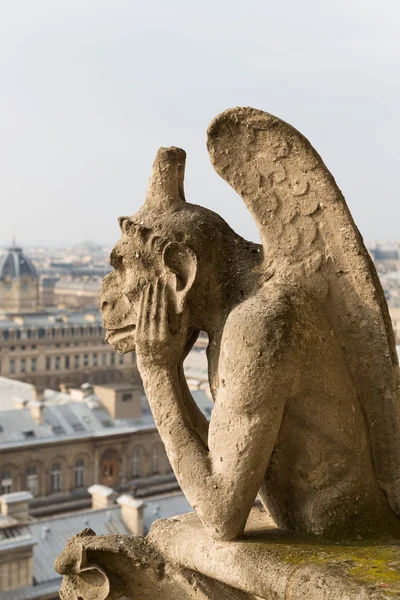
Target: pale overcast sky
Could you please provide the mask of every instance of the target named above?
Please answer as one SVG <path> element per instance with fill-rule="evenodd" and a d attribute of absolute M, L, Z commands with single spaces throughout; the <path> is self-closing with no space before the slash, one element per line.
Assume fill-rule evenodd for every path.
<path fill-rule="evenodd" d="M 212 118 L 228 107 L 247 104 L 270 112 L 293 124 L 309 138 L 336 177 L 365 239 L 400 238 L 400 178 L 399 174 L 400 102 L 400 0 L 198 0 L 0 0 L 0 246 L 8 244 L 14 232 L 20 245 L 65 245 L 89 239 L 109 245 L 118 239 L 117 216 L 134 213 L 142 204 L 153 158 L 159 145 L 179 145 L 188 152 L 186 191 L 188 200 L 217 210 L 243 236 L 256 240 L 256 229 L 240 198 L 213 172 L 205 147 L 205 131 Z"/>

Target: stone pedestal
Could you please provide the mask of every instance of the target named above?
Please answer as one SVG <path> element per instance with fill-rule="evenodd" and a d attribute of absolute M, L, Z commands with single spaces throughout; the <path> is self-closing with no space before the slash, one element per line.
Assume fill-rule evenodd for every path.
<path fill-rule="evenodd" d="M 316 537 L 302 538 L 291 536 L 277 529 L 261 510 L 254 508 L 250 516 L 244 539 L 234 542 L 224 542 L 212 540 L 194 513 L 154 523 L 147 538 L 131 536 L 94 536 L 92 532 L 73 538 L 58 560 L 58 570 L 65 574 L 63 599 L 99 600 L 118 599 L 124 594 L 133 600 L 185 600 L 194 598 L 200 600 L 381 600 L 400 597 L 400 540 L 390 539 L 359 540 L 340 542 L 323 541 Z M 97 579 L 96 590 L 92 586 Z"/>
<path fill-rule="evenodd" d="M 255 597 L 278 600 L 321 600 L 337 598 L 344 600 L 360 600 L 368 598 L 400 598 L 400 541 L 387 539 L 350 542 L 323 542 L 314 537 L 306 538 L 296 538 L 280 531 L 271 524 L 265 526 L 265 515 L 253 508 L 246 530 L 245 538 L 236 542 L 223 542 L 211 540 L 195 513 L 173 519 L 156 521 L 147 538 L 163 555 L 167 562 L 196 571 Z"/>

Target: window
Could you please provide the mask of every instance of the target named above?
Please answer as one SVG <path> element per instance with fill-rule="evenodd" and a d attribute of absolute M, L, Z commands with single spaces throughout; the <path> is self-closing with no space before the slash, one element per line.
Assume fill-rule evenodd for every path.
<path fill-rule="evenodd" d="M 110 363 L 113 367 L 115 364 L 115 355 L 113 352 L 110 356 Z"/>
<path fill-rule="evenodd" d="M 1 494 L 7 494 L 12 493 L 13 486 L 13 482 L 11 474 L 11 472 L 7 470 L 2 472 L 1 481 Z"/>
<path fill-rule="evenodd" d="M 15 361 L 14 359 L 10 359 L 10 363 L 9 361 L 10 367 L 10 373 L 13 374 L 15 373 Z"/>
<path fill-rule="evenodd" d="M 80 357 L 79 355 L 75 355 L 74 360 L 74 366 L 77 370 L 80 366 Z"/>
<path fill-rule="evenodd" d="M 30 466 L 27 468 L 26 477 L 26 485 L 27 489 L 32 495 L 33 496 L 37 496 L 39 491 L 38 479 L 37 470 L 35 466 Z"/>
<path fill-rule="evenodd" d="M 37 359 L 35 358 L 31 358 L 31 372 L 36 372 L 37 363 Z"/>
<path fill-rule="evenodd" d="M 132 477 L 135 478 L 139 478 L 141 473 L 140 455 L 140 451 L 139 449 L 135 449 L 133 454 L 132 473 Z"/>
<path fill-rule="evenodd" d="M 97 367 L 98 363 L 98 356 L 95 352 L 93 355 L 93 366 L 96 367 Z"/>
<path fill-rule="evenodd" d="M 26 359 L 21 359 L 20 364 L 20 369 L 21 373 L 25 373 L 26 371 Z"/>
<path fill-rule="evenodd" d="M 46 357 L 46 369 L 47 371 L 51 370 L 51 357 Z"/>
<path fill-rule="evenodd" d="M 102 356 L 102 366 L 105 367 L 107 363 L 107 357 L 106 353 L 103 353 Z"/>
<path fill-rule="evenodd" d="M 84 487 L 84 460 L 79 458 L 76 462 L 75 469 L 75 487 L 77 488 Z"/>
<path fill-rule="evenodd" d="M 38 333 L 38 337 L 41 339 L 45 337 L 45 329 L 43 328 L 39 328 Z"/>
<path fill-rule="evenodd" d="M 65 369 L 69 369 L 70 367 L 70 358 L 69 356 L 65 356 Z"/>
<path fill-rule="evenodd" d="M 84 366 L 87 367 L 89 366 L 89 355 L 85 354 L 83 358 Z"/>
<path fill-rule="evenodd" d="M 33 438 L 35 437 L 35 433 L 34 430 L 23 430 L 22 432 L 25 438 L 28 439 Z"/>
<path fill-rule="evenodd" d="M 55 463 L 52 465 L 51 474 L 51 488 L 53 492 L 56 492 L 61 490 L 61 470 L 60 463 Z"/>
<path fill-rule="evenodd" d="M 131 393 L 124 393 L 122 396 L 122 402 L 127 402 L 131 401 L 133 396 L 132 395 Z"/>
<path fill-rule="evenodd" d="M 56 370 L 60 370 L 60 362 L 61 360 L 59 356 L 56 356 L 55 359 L 55 368 Z"/>
<path fill-rule="evenodd" d="M 4 340 L 8 340 L 9 338 L 9 332 L 8 330 L 4 330 L 2 333 L 2 336 Z"/>
<path fill-rule="evenodd" d="M 121 355 L 119 357 L 119 363 L 121 366 L 124 362 L 124 357 L 125 356 Z"/>
<path fill-rule="evenodd" d="M 159 464 L 158 466 L 159 460 L 159 456 L 158 447 L 154 446 L 152 450 L 151 466 L 152 474 L 158 474 L 159 472 Z"/>
<path fill-rule="evenodd" d="M 102 473 L 103 477 L 112 477 L 114 473 L 114 465 L 112 464 L 108 464 L 108 463 L 103 466 Z"/>

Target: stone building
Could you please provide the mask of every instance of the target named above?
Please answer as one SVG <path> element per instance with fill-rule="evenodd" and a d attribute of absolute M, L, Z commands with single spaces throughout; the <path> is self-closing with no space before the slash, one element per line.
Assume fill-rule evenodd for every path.
<path fill-rule="evenodd" d="M 69 276 L 60 278 L 54 285 L 52 301 L 54 305 L 76 310 L 95 307 L 99 307 L 102 278 L 97 276 L 85 276 L 77 277 Z"/>
<path fill-rule="evenodd" d="M 99 285 L 100 277 L 82 276 L 76 280 L 71 277 L 69 292 L 60 287 L 61 295 L 57 298 L 53 288 L 59 278 L 44 279 L 50 285 L 40 286 L 39 277 L 31 260 L 23 253 L 22 249 L 13 244 L 0 259 L 0 376 L 28 382 L 42 388 L 57 389 L 60 385 L 78 386 L 85 382 L 102 383 L 121 381 L 139 381 L 134 355 L 120 356 L 104 342 L 104 332 L 98 305 Z M 44 304 L 58 300 L 68 306 L 61 308 L 45 308 Z"/>
<path fill-rule="evenodd" d="M 56 389 L 62 384 L 69 386 L 78 386 L 87 381 L 94 383 L 104 383 L 116 381 L 139 381 L 134 354 L 119 356 L 104 340 L 104 333 L 99 310 L 89 310 L 74 312 L 66 310 L 56 310 L 52 312 L 39 312 L 30 314 L 6 315 L 0 316 L 0 375 L 8 378 L 12 378 L 31 383 L 39 387 Z"/>
<path fill-rule="evenodd" d="M 28 491 L 34 496 L 31 504 L 32 514 L 38 515 L 75 509 L 88 505 L 87 488 L 94 484 L 106 485 L 120 492 L 135 488 L 138 496 L 174 490 L 178 487 L 145 397 L 140 389 L 128 384 L 118 384 L 103 386 L 85 385 L 68 393 L 56 393 L 49 390 L 41 397 L 34 397 L 29 401 L 25 395 L 15 409 L 0 411 L 0 494 Z M 212 404 L 204 392 L 193 392 L 205 415 Z"/>
<path fill-rule="evenodd" d="M 39 278 L 35 268 L 29 258 L 23 253 L 21 248 L 16 246 L 15 242 L 0 259 L 0 310 L 10 313 L 16 313 L 35 312 L 39 307 Z"/>

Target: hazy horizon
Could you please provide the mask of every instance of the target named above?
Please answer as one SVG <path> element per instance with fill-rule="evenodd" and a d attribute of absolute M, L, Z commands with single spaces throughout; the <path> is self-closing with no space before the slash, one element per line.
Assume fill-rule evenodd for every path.
<path fill-rule="evenodd" d="M 400 5 L 394 0 L 339 0 L 330 4 L 313 1 L 277 3 L 255 0 L 245 3 L 207 0 L 192 6 L 180 0 L 167 2 L 80 0 L 58 3 L 47 0 L 15 0 L 0 6 L 0 149 L 2 212 L 0 222 L 0 246 L 7 246 L 14 235 L 19 245 L 64 247 L 91 240 L 109 247 L 118 239 L 117 216 L 135 213 L 142 203 L 157 147 L 177 144 L 187 151 L 186 194 L 189 202 L 204 205 L 220 213 L 239 234 L 256 241 L 257 229 L 241 199 L 213 172 L 205 147 L 205 131 L 210 121 L 221 111 L 235 105 L 249 105 L 271 112 L 292 124 L 308 137 L 338 181 L 365 241 L 400 238 L 400 214 L 397 142 L 400 132 L 399 102 L 400 80 Z"/>

